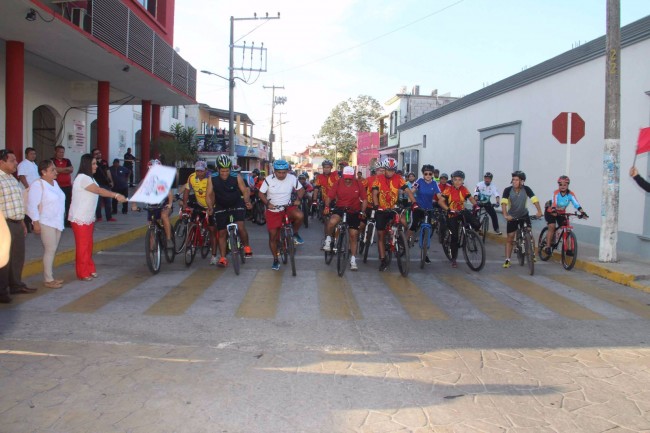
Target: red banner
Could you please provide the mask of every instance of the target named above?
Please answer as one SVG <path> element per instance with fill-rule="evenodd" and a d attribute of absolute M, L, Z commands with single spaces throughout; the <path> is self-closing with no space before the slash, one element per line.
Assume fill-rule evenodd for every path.
<path fill-rule="evenodd" d="M 646 128 L 642 128 L 640 131 L 637 145 L 637 149 L 636 154 L 638 155 L 650 151 L 650 127 Z"/>

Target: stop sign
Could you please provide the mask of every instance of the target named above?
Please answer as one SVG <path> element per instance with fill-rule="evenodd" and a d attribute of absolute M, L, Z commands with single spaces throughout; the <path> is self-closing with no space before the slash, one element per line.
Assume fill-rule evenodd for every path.
<path fill-rule="evenodd" d="M 585 134 L 585 121 L 576 113 L 561 112 L 552 122 L 552 134 L 560 143 L 565 144 L 567 143 L 568 125 L 568 119 L 570 113 L 571 115 L 571 144 L 577 143 Z"/>

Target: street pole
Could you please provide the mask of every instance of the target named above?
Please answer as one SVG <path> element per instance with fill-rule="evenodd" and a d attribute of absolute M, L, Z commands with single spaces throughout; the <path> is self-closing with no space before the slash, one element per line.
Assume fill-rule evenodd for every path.
<path fill-rule="evenodd" d="M 619 201 L 620 161 L 620 0 L 607 0 L 606 66 L 606 89 L 604 147 L 601 210 L 601 226 L 599 252 L 599 262 L 617 262 L 618 215 Z"/>
<path fill-rule="evenodd" d="M 284 89 L 284 86 L 277 86 L 274 85 L 270 86 L 263 86 L 264 89 L 272 89 L 272 109 L 271 124 L 269 138 L 269 162 L 273 164 L 273 143 L 275 139 L 273 130 L 274 126 L 274 108 L 276 104 L 283 104 L 286 100 L 286 98 L 277 98 L 280 100 L 276 101 L 275 94 L 275 89 Z"/>
<path fill-rule="evenodd" d="M 229 154 L 235 165 L 236 163 L 236 149 L 234 137 L 234 89 L 235 85 L 234 80 L 234 17 L 230 16 L 230 32 L 229 55 Z"/>

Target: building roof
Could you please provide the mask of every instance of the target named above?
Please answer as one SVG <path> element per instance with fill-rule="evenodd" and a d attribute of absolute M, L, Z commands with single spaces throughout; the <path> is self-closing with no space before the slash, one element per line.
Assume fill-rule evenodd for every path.
<path fill-rule="evenodd" d="M 571 68 L 598 58 L 605 55 L 606 43 L 606 37 L 602 36 L 580 46 L 541 63 L 468 95 L 403 124 L 396 128 L 401 132 L 423 124 L 451 113 L 511 91 Z M 621 49 L 650 38 L 650 15 L 621 28 Z"/>
<path fill-rule="evenodd" d="M 216 108 L 213 108 L 208 105 L 203 103 L 199 103 L 199 109 L 205 110 L 209 112 L 213 116 L 217 117 L 220 119 L 229 120 L 229 110 L 225 110 Z M 235 120 L 237 116 L 241 116 L 241 121 L 251 125 L 254 125 L 253 121 L 250 118 L 246 113 L 234 112 Z"/>

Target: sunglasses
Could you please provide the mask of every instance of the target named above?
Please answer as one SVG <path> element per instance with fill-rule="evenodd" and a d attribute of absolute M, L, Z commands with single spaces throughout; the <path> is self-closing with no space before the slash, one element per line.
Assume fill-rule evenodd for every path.
<path fill-rule="evenodd" d="M 567 186 L 570 184 L 566 183 L 558 183 L 559 186 Z"/>
<path fill-rule="evenodd" d="M 431 172 L 427 172 L 423 173 L 425 176 L 431 176 L 434 174 Z"/>

